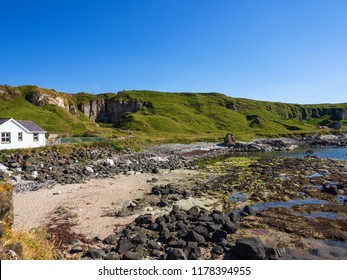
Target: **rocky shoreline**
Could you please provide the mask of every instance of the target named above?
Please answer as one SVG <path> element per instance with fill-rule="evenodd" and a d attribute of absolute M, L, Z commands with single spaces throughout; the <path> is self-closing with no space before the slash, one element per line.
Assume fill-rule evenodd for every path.
<path fill-rule="evenodd" d="M 347 146 L 347 135 L 306 137 L 298 140 L 284 138 L 255 140 L 251 143 L 236 142 L 228 147 L 214 143 L 170 144 L 155 146 L 141 153 L 128 150 L 120 152 L 107 148 L 98 148 L 88 151 L 81 149 L 67 155 L 54 150 L 28 155 L 14 153 L 3 156 L 0 176 L 13 184 L 13 192 L 18 193 L 53 187 L 57 183 L 63 184 L 82 183 L 91 179 L 111 178 L 121 174 L 127 175 L 145 173 L 152 174 L 152 190 L 141 199 L 131 201 L 121 209 L 108 214 L 115 217 L 136 216 L 135 220 L 124 227 L 115 228 L 115 233 L 104 239 L 87 240 L 74 235 L 66 228 L 67 234 L 77 238 L 71 238 L 63 245 L 61 258 L 105 259 L 288 259 L 304 255 L 303 250 L 310 246 L 304 239 L 347 241 L 347 207 L 346 203 L 347 185 L 346 165 L 337 161 L 320 159 L 310 156 L 298 159 L 289 158 L 257 159 L 234 158 L 219 162 L 209 162 L 209 160 L 235 153 L 253 151 L 289 150 L 299 146 L 307 148 L 321 146 Z M 172 172 L 176 170 L 195 172 L 195 180 L 182 179 L 180 183 L 164 183 L 160 181 L 162 172 Z M 300 204 L 309 199 L 318 200 L 316 204 Z M 306 258 L 328 258 L 326 254 L 315 256 L 311 254 Z M 343 251 L 337 258 L 347 259 L 347 253 Z M 74 220 L 69 219 L 57 223 L 62 226 Z M 211 207 L 205 207 L 202 201 L 211 201 Z M 301 201 L 297 204 L 285 204 L 293 201 Z M 313 213 L 329 213 L 325 216 L 321 214 L 311 215 Z M 271 207 L 272 203 L 283 203 Z M 272 239 L 266 240 L 270 232 Z M 320 176 L 311 176 L 316 173 Z"/>
<path fill-rule="evenodd" d="M 212 159 L 216 156 L 242 152 L 291 150 L 300 147 L 334 146 L 347 147 L 347 133 L 338 135 L 322 135 L 305 137 L 298 139 L 287 138 L 271 139 L 258 139 L 251 142 L 238 142 L 228 145 L 223 145 L 215 143 L 173 144 L 166 144 L 153 147 L 143 152 L 136 152 L 129 150 L 117 152 L 109 148 L 96 148 L 92 150 L 77 149 L 71 154 L 67 155 L 57 149 L 56 151 L 43 151 L 26 155 L 15 152 L 3 155 L 0 164 L 0 179 L 12 183 L 16 192 L 35 190 L 42 188 L 51 188 L 55 183 L 66 184 L 80 183 L 93 178 L 106 178 L 121 174 L 130 174 L 134 172 L 149 173 L 157 173 L 159 169 L 193 169 L 196 164 L 202 160 Z"/>

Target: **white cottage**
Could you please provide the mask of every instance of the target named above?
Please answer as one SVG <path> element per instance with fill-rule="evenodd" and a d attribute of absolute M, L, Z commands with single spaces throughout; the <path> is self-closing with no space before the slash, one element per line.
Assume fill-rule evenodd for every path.
<path fill-rule="evenodd" d="M 29 148 L 41 147 L 46 145 L 46 140 L 45 135 L 46 131 L 31 121 L 17 121 L 13 119 L 0 119 L 0 150 L 6 149 Z"/>

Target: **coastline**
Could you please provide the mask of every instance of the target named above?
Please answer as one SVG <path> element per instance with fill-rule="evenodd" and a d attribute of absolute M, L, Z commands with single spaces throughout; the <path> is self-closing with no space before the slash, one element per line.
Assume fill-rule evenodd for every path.
<path fill-rule="evenodd" d="M 316 257 L 311 254 L 311 259 L 328 258 L 329 250 L 334 252 L 331 246 L 324 245 L 317 236 L 301 232 L 290 234 L 286 233 L 290 223 L 279 229 L 274 221 L 278 220 L 277 212 L 283 216 L 292 217 L 293 213 L 265 210 L 266 218 L 253 214 L 244 216 L 240 219 L 230 212 L 234 207 L 240 209 L 257 201 L 285 201 L 289 199 L 303 199 L 296 194 L 305 188 L 306 198 L 320 198 L 335 203 L 335 198 L 321 190 L 307 189 L 307 185 L 322 184 L 326 181 L 331 181 L 331 169 L 338 175 L 341 195 L 345 194 L 346 170 L 335 161 L 317 159 L 312 153 L 302 159 L 293 159 L 292 165 L 302 171 L 291 179 L 291 183 L 298 185 L 290 192 L 284 190 L 288 182 L 283 181 L 284 176 L 294 176 L 286 174 L 296 171 L 289 168 L 291 164 L 272 159 L 251 161 L 242 159 L 207 163 L 219 155 L 236 154 L 235 149 L 220 146 L 215 143 L 195 143 L 190 145 L 176 144 L 167 144 L 153 147 L 141 153 L 127 152 L 123 155 L 116 153 L 105 160 L 97 159 L 91 164 L 87 161 L 83 163 L 83 167 L 75 166 L 74 170 L 87 170 L 85 166 L 92 168 L 94 173 L 84 173 L 83 181 L 76 184 L 63 184 L 46 186 L 38 181 L 32 191 L 25 187 L 25 182 L 20 184 L 14 196 L 15 202 L 15 227 L 25 226 L 19 219 L 28 222 L 33 218 L 33 224 L 27 223 L 27 227 L 45 226 L 50 233 L 60 235 L 65 243 L 61 247 L 64 257 L 69 258 L 76 254 L 83 259 L 93 258 L 89 251 L 95 247 L 106 253 L 100 258 L 172 258 L 172 249 L 185 245 L 181 240 L 195 238 L 176 235 L 176 227 L 170 229 L 174 234 L 170 242 L 161 242 L 160 254 L 156 251 L 157 256 L 143 254 L 130 250 L 134 254 L 126 255 L 119 251 L 119 242 L 124 239 L 124 232 L 133 232 L 127 238 L 131 244 L 135 229 L 145 233 L 147 239 L 158 238 L 147 226 L 152 223 L 158 225 L 157 218 L 185 213 L 197 206 L 207 218 L 219 215 L 233 226 L 228 231 L 222 221 L 221 230 L 226 232 L 226 243 L 222 245 L 210 237 L 205 236 L 207 246 L 197 258 L 202 259 L 235 257 L 230 253 L 240 239 L 251 236 L 260 240 L 263 247 L 276 252 L 271 258 L 310 258 L 299 250 L 315 246 L 321 247 L 322 253 Z M 277 175 L 277 183 L 271 182 L 260 184 L 256 183 L 252 189 L 248 182 L 259 182 L 256 177 L 230 177 L 230 173 L 248 174 L 250 170 L 254 173 L 267 170 L 270 166 Z M 347 137 L 342 136 L 311 138 L 303 142 L 305 147 L 329 146 L 342 145 Z M 293 147 L 293 140 L 281 139 L 266 139 L 247 144 L 251 151 L 256 145 L 265 151 L 269 145 L 275 149 L 283 149 L 283 142 L 289 147 Z M 249 192 L 249 200 L 236 202 L 231 208 L 225 209 L 231 203 L 225 200 L 225 194 L 235 191 Z M 322 182 L 309 178 L 310 174 L 318 170 L 330 170 L 321 176 Z M 99 173 L 101 167 L 105 170 L 109 168 L 118 170 L 118 175 L 107 176 L 107 172 Z M 111 238 L 115 254 L 109 255 L 105 246 Z M 132 170 L 132 166 L 140 167 L 138 163 L 142 158 L 146 163 L 142 164 L 150 173 L 142 169 Z M 309 218 L 303 217 L 301 222 L 316 228 Z M 135 220 L 141 217 L 150 217 L 147 225 Z M 272 193 L 270 197 L 259 197 L 262 191 Z M 187 224 L 188 228 L 196 226 L 194 219 Z M 340 210 L 334 209 L 345 216 L 345 204 Z M 44 210 L 38 209 L 37 205 L 51 206 Z M 236 151 L 237 154 L 247 158 L 247 153 Z M 187 251 L 183 256 L 180 252 L 182 258 L 191 258 Z M 342 250 L 338 257 L 347 258 Z M 111 194 L 115 192 L 114 201 L 110 202 Z M 65 228 L 65 232 L 54 230 L 60 227 Z M 230 184 L 228 180 L 238 183 L 237 186 Z M 265 182 L 267 171 L 261 178 Z M 265 237 L 271 233 L 272 241 Z M 336 222 L 326 221 L 331 226 Z M 299 209 L 303 211 L 317 211 L 306 209 Z M 179 246 L 171 241 L 181 242 Z M 304 171 L 306 175 L 305 181 L 302 176 Z M 51 202 L 59 200 L 58 205 Z M 200 162 L 208 160 L 202 166 Z M 256 189 L 258 196 L 253 196 Z M 342 222 L 337 218 L 337 224 Z M 64 222 L 67 227 L 61 227 Z M 270 254 L 261 257 L 268 258 Z M 142 246 L 147 246 L 147 241 Z M 310 166 L 304 166 L 309 162 Z"/>

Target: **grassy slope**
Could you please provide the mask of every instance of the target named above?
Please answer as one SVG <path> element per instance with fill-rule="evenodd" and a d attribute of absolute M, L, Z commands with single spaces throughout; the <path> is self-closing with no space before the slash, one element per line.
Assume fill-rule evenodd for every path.
<path fill-rule="evenodd" d="M 76 117 L 62 108 L 53 105 L 47 104 L 42 107 L 39 107 L 32 104 L 25 99 L 25 94 L 36 87 L 24 86 L 23 87 L 11 88 L 13 94 L 0 96 L 0 118 L 13 118 L 19 120 L 32 120 L 40 126 L 50 133 L 58 133 L 64 135 L 81 135 L 85 133 L 108 136 L 112 136 L 114 130 L 110 129 L 100 128 L 88 118 L 81 113 Z M 44 89 L 44 92 L 53 95 L 59 95 L 62 93 L 58 93 Z"/>
<path fill-rule="evenodd" d="M 304 134 L 317 132 L 317 124 L 323 119 L 311 119 L 303 121 L 296 117 L 288 119 L 293 115 L 299 116 L 302 108 L 330 107 L 347 108 L 347 104 L 329 105 L 311 105 L 303 106 L 292 104 L 266 102 L 228 97 L 224 95 L 215 93 L 198 94 L 180 93 L 167 93 L 147 91 L 129 91 L 121 93 L 131 98 L 145 101 L 149 101 L 153 104 L 153 108 L 147 108 L 139 111 L 131 116 L 128 121 L 122 124 L 123 128 L 140 131 L 149 135 L 158 136 L 165 134 L 170 135 L 174 135 L 179 138 L 189 135 L 200 135 L 201 137 L 212 138 L 218 135 L 224 135 L 227 131 L 232 131 L 238 139 L 248 140 L 260 136 L 280 136 L 298 134 Z M 235 105 L 238 111 L 227 108 L 227 104 L 232 102 Z M 245 116 L 257 115 L 258 122 L 254 122 Z"/>
<path fill-rule="evenodd" d="M 76 95 L 58 93 L 52 90 L 40 89 L 51 95 L 62 95 L 77 107 L 78 103 L 85 103 L 95 99 L 112 98 L 125 100 L 131 99 L 151 102 L 152 107 L 144 108 L 137 112 L 126 116 L 122 122 L 118 123 L 117 127 L 134 131 L 138 135 L 151 140 L 178 139 L 209 139 L 213 140 L 220 139 L 229 131 L 233 132 L 237 139 L 249 140 L 256 137 L 271 136 L 279 136 L 310 133 L 317 132 L 318 123 L 329 116 L 299 120 L 303 110 L 309 111 L 315 108 L 347 108 L 347 104 L 300 105 L 280 103 L 266 102 L 237 98 L 233 98 L 217 93 L 169 93 L 149 91 L 124 91 L 116 95 L 111 93 L 100 95 L 94 95 L 86 93 L 74 94 Z M 11 98 L 7 93 L 6 97 L 0 95 L 0 117 L 12 117 L 16 119 L 31 119 L 51 133 L 62 133 L 66 135 L 81 135 L 86 132 L 100 136 L 111 136 L 119 133 L 106 124 L 99 127 L 80 112 L 80 116 L 76 117 L 62 108 L 51 105 L 40 107 L 34 106 L 25 99 L 25 94 L 36 88 L 28 86 L 11 88 Z M 227 108 L 232 102 L 236 106 L 237 111 Z M 342 121 L 346 128 L 347 120 Z"/>

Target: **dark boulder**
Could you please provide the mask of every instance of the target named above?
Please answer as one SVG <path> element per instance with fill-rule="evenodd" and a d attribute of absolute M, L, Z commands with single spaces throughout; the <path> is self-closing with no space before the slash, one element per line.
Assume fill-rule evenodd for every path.
<path fill-rule="evenodd" d="M 222 247 L 218 245 L 217 245 L 213 247 L 211 252 L 212 254 L 219 255 L 223 254 L 224 250 L 223 247 Z"/>
<path fill-rule="evenodd" d="M 226 232 L 222 230 L 218 230 L 216 231 L 215 231 L 212 237 L 212 241 L 213 241 L 218 244 L 222 242 L 224 240 L 222 239 L 227 239 L 227 232 Z"/>
<path fill-rule="evenodd" d="M 142 257 L 141 253 L 137 252 L 127 252 L 123 255 L 122 259 L 125 260 L 141 260 L 142 258 Z"/>
<path fill-rule="evenodd" d="M 104 239 L 104 243 L 110 245 L 116 245 L 118 240 L 118 236 L 115 234 L 111 234 L 113 235 L 110 235 Z"/>
<path fill-rule="evenodd" d="M 188 216 L 186 212 L 182 211 L 179 211 L 175 213 L 175 218 L 176 216 L 177 220 L 187 220 Z"/>
<path fill-rule="evenodd" d="M 205 244 L 206 241 L 204 237 L 200 234 L 199 234 L 196 232 L 192 230 L 190 230 L 187 234 L 185 238 L 185 239 L 189 241 L 198 242 L 199 245 Z"/>
<path fill-rule="evenodd" d="M 126 252 L 131 250 L 134 246 L 134 244 L 132 242 L 125 238 L 126 239 L 122 238 L 124 239 L 120 239 L 118 243 L 116 248 L 116 252 L 120 253 L 121 254 L 127 253 Z"/>
<path fill-rule="evenodd" d="M 85 257 L 87 257 L 93 259 L 103 259 L 106 255 L 106 254 L 102 249 L 96 248 L 91 248 L 93 249 L 89 249 L 85 255 Z"/>
<path fill-rule="evenodd" d="M 229 221 L 227 221 L 222 227 L 227 233 L 232 234 L 236 232 L 238 228 L 237 224 L 233 222 Z"/>
<path fill-rule="evenodd" d="M 153 222 L 151 218 L 151 214 L 144 214 L 146 215 L 141 215 L 136 218 L 135 220 L 136 224 L 140 225 L 145 224 L 151 224 Z"/>
<path fill-rule="evenodd" d="M 248 215 L 255 215 L 255 212 L 252 206 L 248 205 L 247 205 L 243 208 L 243 212 L 247 214 Z"/>
<path fill-rule="evenodd" d="M 178 240 L 169 242 L 168 245 L 169 247 L 180 248 L 184 248 L 187 244 L 187 242 L 182 239 L 180 239 Z"/>
<path fill-rule="evenodd" d="M 330 194 L 337 195 L 338 193 L 338 188 L 337 186 L 330 183 L 324 183 L 322 186 L 322 192 L 324 192 Z"/>
<path fill-rule="evenodd" d="M 179 221 L 176 223 L 176 227 L 178 230 L 182 230 L 187 231 L 189 230 L 189 226 L 183 221 Z"/>
<path fill-rule="evenodd" d="M 132 240 L 133 243 L 138 244 L 143 244 L 147 241 L 147 237 L 143 232 L 139 232 Z"/>
<path fill-rule="evenodd" d="M 208 230 L 205 226 L 201 225 L 198 225 L 192 228 L 196 233 L 197 233 L 201 235 L 205 238 L 209 237 L 208 236 Z"/>
<path fill-rule="evenodd" d="M 104 260 L 118 260 L 120 259 L 120 255 L 117 254 L 113 252 L 111 252 L 107 254 L 104 258 Z"/>
<path fill-rule="evenodd" d="M 187 257 L 183 250 L 179 248 L 171 248 L 167 250 L 167 254 L 166 259 L 169 260 L 187 260 Z"/>
<path fill-rule="evenodd" d="M 196 217 L 199 215 L 200 211 L 198 207 L 196 206 L 194 206 L 187 211 L 187 214 L 191 216 Z"/>
<path fill-rule="evenodd" d="M 239 239 L 237 240 L 235 245 L 232 249 L 233 253 L 239 257 L 240 259 L 251 260 L 263 260 L 267 259 L 266 252 L 264 245 L 260 239 L 253 237 L 249 238 L 245 238 Z"/>

